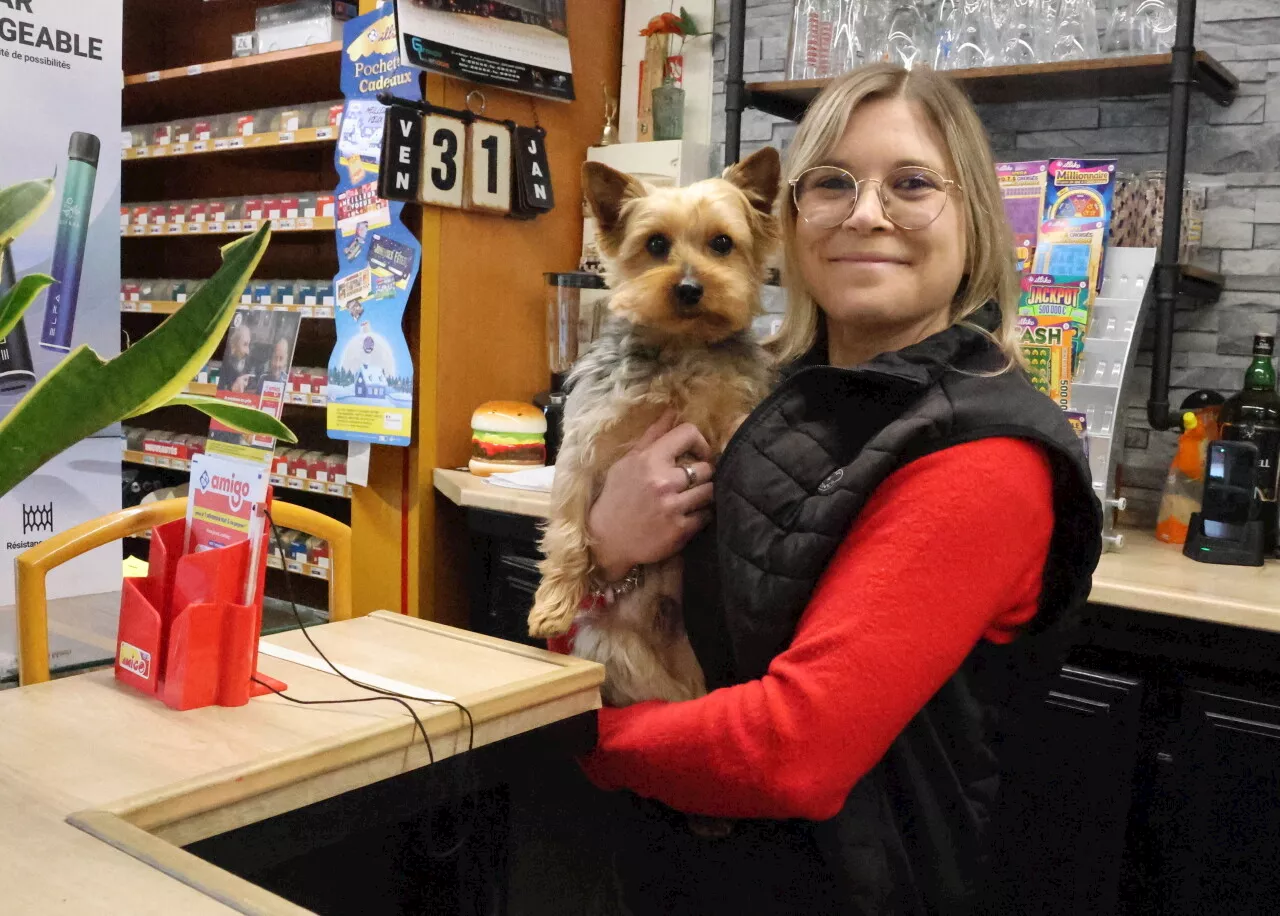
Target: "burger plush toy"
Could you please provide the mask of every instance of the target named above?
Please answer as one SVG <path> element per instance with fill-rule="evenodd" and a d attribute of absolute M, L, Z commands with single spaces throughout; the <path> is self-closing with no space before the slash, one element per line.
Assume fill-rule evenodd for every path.
<path fill-rule="evenodd" d="M 526 403 L 507 401 L 494 401 L 483 404 L 474 411 L 472 419 L 472 450 L 469 468 L 473 475 L 483 477 L 496 473 L 506 473 L 544 466 L 546 461 L 545 435 L 547 426 L 544 414 L 534 406 Z"/>

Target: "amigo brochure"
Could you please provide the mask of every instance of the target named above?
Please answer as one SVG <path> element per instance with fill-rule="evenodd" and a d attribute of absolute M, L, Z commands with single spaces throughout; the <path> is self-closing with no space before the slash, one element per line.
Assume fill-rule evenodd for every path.
<path fill-rule="evenodd" d="M 192 553 L 231 546 L 245 540 L 250 541 L 250 562 L 245 587 L 244 604 L 254 604 L 261 542 L 264 533 L 270 486 L 268 470 L 260 463 L 213 453 L 195 455 L 191 462 L 191 486 L 187 509 L 185 552 Z"/>

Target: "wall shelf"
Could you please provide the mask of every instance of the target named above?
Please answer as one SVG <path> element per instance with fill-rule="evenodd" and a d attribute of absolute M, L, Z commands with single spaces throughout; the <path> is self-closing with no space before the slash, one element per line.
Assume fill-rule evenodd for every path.
<path fill-rule="evenodd" d="M 350 485 L 319 481 L 288 475 L 271 474 L 271 481 L 273 485 L 287 489 L 346 498 L 350 499 L 352 490 Z M 178 458 L 170 458 L 141 451 L 136 451 L 126 449 L 123 453 L 123 462 L 150 467 L 166 468 L 171 470 L 189 472 L 190 464 L 189 460 Z"/>
<path fill-rule="evenodd" d="M 226 220 L 219 223 L 193 223 L 140 226 L 131 225 L 121 229 L 121 238 L 153 238 L 221 235 L 241 235 L 255 232 L 265 220 Z M 316 217 L 273 220 L 272 233 L 333 232 L 336 225 L 334 217 Z"/>
<path fill-rule="evenodd" d="M 249 305 L 250 310 L 300 313 L 303 318 L 334 319 L 334 306 L 280 305 L 272 305 Z M 168 315 L 177 311 L 183 303 L 172 301 L 135 301 L 121 300 L 121 313 L 134 313 Z"/>
<path fill-rule="evenodd" d="M 996 103 L 1152 95 L 1168 92 L 1172 73 L 1172 54 L 1162 54 L 951 71 L 947 74 L 963 88 L 973 101 L 980 103 Z M 798 120 L 812 100 L 831 80 L 759 82 L 746 84 L 747 106 L 790 120 Z M 1199 50 L 1194 57 L 1193 78 L 1202 91 L 1222 104 L 1230 104 L 1238 88 L 1238 79 L 1208 53 Z"/>
<path fill-rule="evenodd" d="M 293 131 L 267 132 L 246 136 L 226 137 L 182 143 L 158 144 L 122 148 L 122 162 L 142 162 L 204 155 L 237 154 L 241 155 L 258 151 L 272 151 L 286 148 L 290 149 L 321 144 L 332 145 L 336 142 L 337 128 L 330 127 L 300 129 Z"/>
<path fill-rule="evenodd" d="M 205 106 L 214 99 L 224 112 L 268 108 L 286 98 L 292 103 L 316 102 L 337 97 L 342 43 L 337 41 L 301 48 L 130 75 L 124 81 L 123 115 L 125 124 L 145 123 L 189 115 L 193 111 L 212 113 Z"/>

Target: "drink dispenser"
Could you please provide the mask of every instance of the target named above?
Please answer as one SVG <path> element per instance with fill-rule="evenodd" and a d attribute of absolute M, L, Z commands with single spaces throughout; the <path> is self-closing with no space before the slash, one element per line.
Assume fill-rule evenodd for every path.
<path fill-rule="evenodd" d="M 596 312 L 597 301 L 605 287 L 604 279 L 597 274 L 582 272 L 546 273 L 546 335 L 550 388 L 536 397 L 533 402 L 545 413 L 547 421 L 546 445 L 548 463 L 554 463 L 561 439 L 563 408 L 566 397 L 563 383 L 581 351 L 594 338 L 599 318 Z"/>

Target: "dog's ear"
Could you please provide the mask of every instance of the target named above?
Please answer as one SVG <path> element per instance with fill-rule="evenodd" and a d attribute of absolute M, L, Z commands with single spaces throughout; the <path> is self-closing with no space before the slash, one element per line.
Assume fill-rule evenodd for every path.
<path fill-rule="evenodd" d="M 615 170 L 601 163 L 588 161 L 582 166 L 582 183 L 585 197 L 602 235 L 613 235 L 618 232 L 622 219 L 623 206 L 628 201 L 646 196 L 646 190 L 640 182 L 630 176 Z"/>
<path fill-rule="evenodd" d="M 743 191 L 753 207 L 764 215 L 771 215 L 778 195 L 781 178 L 781 161 L 778 151 L 772 147 L 765 147 L 725 169 L 722 177 Z"/>

